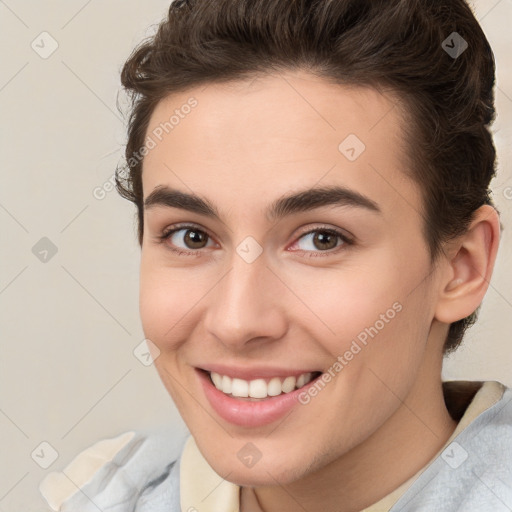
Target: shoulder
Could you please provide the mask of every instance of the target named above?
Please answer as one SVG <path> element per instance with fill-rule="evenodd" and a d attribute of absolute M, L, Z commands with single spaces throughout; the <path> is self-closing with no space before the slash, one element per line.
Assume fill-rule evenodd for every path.
<path fill-rule="evenodd" d="M 436 458 L 424 470 L 396 503 L 391 511 L 407 510 L 428 511 L 437 509 L 449 512 L 461 510 L 468 512 L 492 512 L 511 509 L 504 508 L 503 503 L 512 508 L 512 420 L 512 389 L 496 381 L 488 381 L 485 392 L 492 400 L 492 405 L 481 412 L 455 437 L 447 444 Z"/>
<path fill-rule="evenodd" d="M 112 512 L 140 509 L 139 504 L 153 501 L 158 502 L 166 512 L 172 512 L 179 503 L 179 460 L 187 435 L 178 435 L 169 429 L 161 427 L 149 430 L 128 431 L 114 437 L 100 440 L 81 452 L 61 471 L 48 473 L 39 485 L 39 490 L 52 510 L 62 512 L 75 511 L 87 512 L 107 509 Z M 151 510 L 158 510 L 156 505 Z"/>

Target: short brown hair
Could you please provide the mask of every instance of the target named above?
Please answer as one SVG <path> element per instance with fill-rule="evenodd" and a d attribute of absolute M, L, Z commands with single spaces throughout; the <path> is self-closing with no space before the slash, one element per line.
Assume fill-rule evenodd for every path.
<path fill-rule="evenodd" d="M 492 50 L 470 7 L 463 0 L 278 0 L 175 0 L 154 35 L 141 43 L 133 52 L 122 69 L 121 81 L 132 100 L 125 154 L 126 162 L 116 170 L 116 187 L 120 194 L 137 206 L 139 242 L 142 246 L 143 226 L 142 158 L 132 158 L 144 145 L 149 120 L 158 102 L 169 94 L 207 83 L 236 81 L 282 70 L 303 69 L 334 83 L 386 88 L 399 96 L 406 125 L 406 151 L 409 164 L 408 173 L 422 189 L 423 198 L 424 233 L 433 263 L 442 249 L 442 243 L 464 233 L 472 220 L 474 212 L 483 204 L 491 204 L 489 185 L 495 173 L 495 150 L 489 128 L 495 116 L 493 87 L 495 78 L 495 65 Z M 461 343 L 465 330 L 476 321 L 478 309 L 470 316 L 451 324 L 444 346 L 444 355 L 454 351 Z M 467 41 L 467 49 L 459 55 L 450 54 L 445 47 L 454 47 Z"/>

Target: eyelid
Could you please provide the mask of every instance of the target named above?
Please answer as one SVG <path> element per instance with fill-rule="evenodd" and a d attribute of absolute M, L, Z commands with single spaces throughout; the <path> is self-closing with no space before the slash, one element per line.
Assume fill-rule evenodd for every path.
<path fill-rule="evenodd" d="M 326 231 L 335 233 L 346 239 L 351 242 L 355 242 L 355 237 L 345 230 L 341 228 L 335 227 L 325 224 L 320 224 L 313 227 L 305 227 L 304 230 L 300 230 L 296 236 L 301 237 L 305 235 L 313 232 L 322 231 Z"/>
<path fill-rule="evenodd" d="M 161 233 L 157 235 L 157 239 L 159 243 L 164 243 L 175 233 L 182 230 L 194 230 L 202 232 L 206 234 L 209 240 L 215 240 L 208 230 L 196 224 L 188 222 L 181 223 L 174 224 L 163 229 Z M 201 251 L 205 248 L 199 249 L 186 249 L 176 248 L 177 251 L 187 252 L 191 253 L 196 253 Z"/>
<path fill-rule="evenodd" d="M 316 251 L 300 249 L 290 251 L 302 253 L 308 258 L 315 257 L 327 257 L 337 255 L 349 247 L 354 245 L 356 238 L 350 235 L 340 228 L 336 228 L 325 225 L 321 225 L 308 228 L 298 234 L 294 239 L 292 246 L 296 245 L 301 239 L 307 235 L 319 232 L 325 232 L 330 233 L 340 239 L 342 243 L 333 248 L 324 251 L 318 250 Z"/>

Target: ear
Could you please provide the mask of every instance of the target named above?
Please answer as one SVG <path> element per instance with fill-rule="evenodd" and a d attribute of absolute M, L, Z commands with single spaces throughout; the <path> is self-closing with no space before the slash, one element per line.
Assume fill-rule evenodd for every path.
<path fill-rule="evenodd" d="M 483 205 L 476 212 L 467 232 L 454 242 L 450 242 L 446 264 L 446 271 L 441 282 L 440 292 L 435 314 L 435 318 L 440 321 L 449 324 L 465 318 L 475 311 L 482 301 L 489 285 L 499 244 L 500 232 L 499 214 L 491 205 Z"/>

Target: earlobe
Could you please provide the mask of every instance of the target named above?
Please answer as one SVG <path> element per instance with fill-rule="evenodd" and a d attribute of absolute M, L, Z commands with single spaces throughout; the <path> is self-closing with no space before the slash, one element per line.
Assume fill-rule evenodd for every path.
<path fill-rule="evenodd" d="M 500 226 L 498 212 L 491 205 L 483 205 L 477 210 L 468 230 L 465 234 L 458 238 L 447 264 L 446 278 L 441 283 L 435 318 L 443 323 L 451 323 L 463 319 L 475 311 L 482 301 L 488 288 L 494 266 L 499 242 Z"/>

